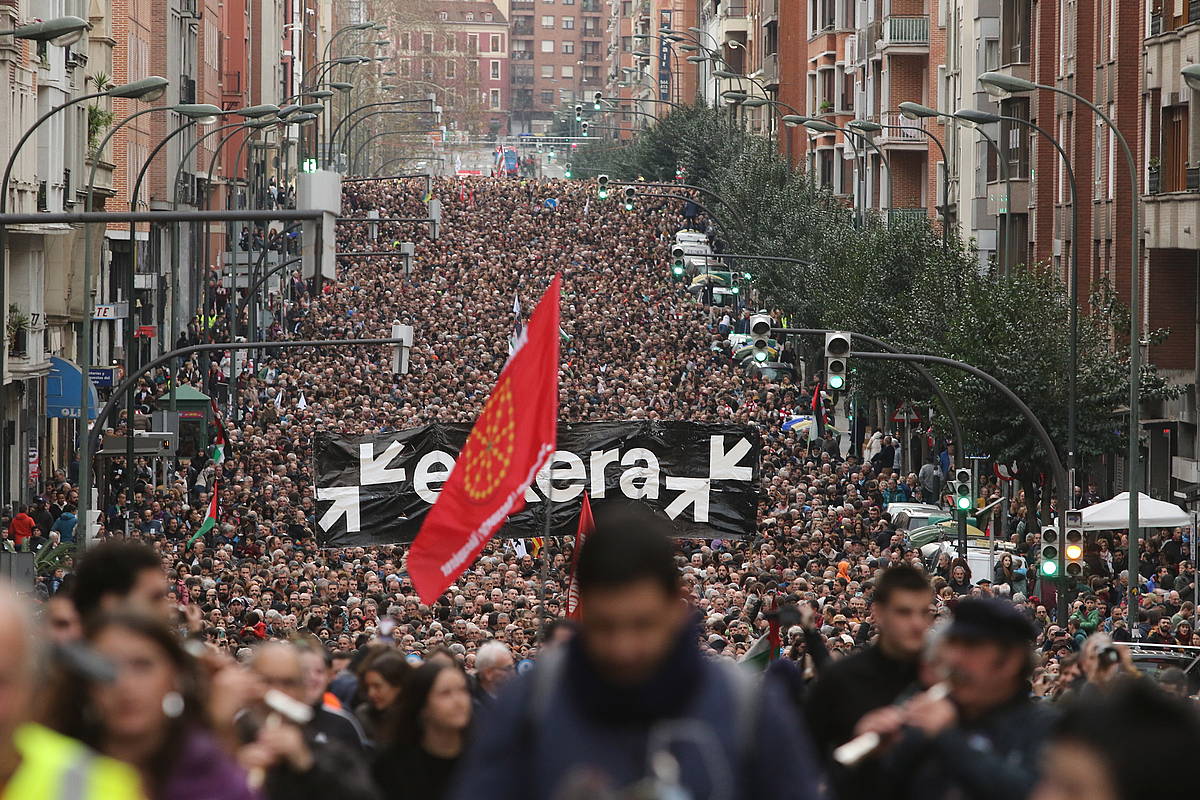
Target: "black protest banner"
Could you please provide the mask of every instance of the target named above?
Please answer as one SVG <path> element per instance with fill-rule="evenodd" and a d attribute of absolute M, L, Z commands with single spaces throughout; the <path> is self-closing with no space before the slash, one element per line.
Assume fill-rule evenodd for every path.
<path fill-rule="evenodd" d="M 511 517 L 498 535 L 514 539 L 542 536 L 546 493 L 553 492 L 552 536 L 574 535 L 585 489 L 597 511 L 614 499 L 636 499 L 672 521 L 677 535 L 683 538 L 740 538 L 754 531 L 761 445 L 757 430 L 741 426 L 673 421 L 618 421 L 559 424 L 556 456 L 526 492 L 527 507 Z M 327 432 L 319 433 L 314 442 L 318 536 L 325 547 L 363 546 L 412 542 L 471 431 L 467 424 L 433 424 L 397 432 L 346 438 Z"/>

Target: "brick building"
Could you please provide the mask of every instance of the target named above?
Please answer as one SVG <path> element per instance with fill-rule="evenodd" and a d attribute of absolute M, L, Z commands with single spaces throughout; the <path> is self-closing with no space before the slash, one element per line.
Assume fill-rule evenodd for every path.
<path fill-rule="evenodd" d="M 508 133 L 511 104 L 509 21 L 503 9 L 493 2 L 480 0 L 441 0 L 427 4 L 430 19 L 407 22 L 401 30 L 393 32 L 398 81 L 413 85 L 415 95 L 436 91 L 444 111 L 443 122 L 449 130 L 464 131 L 473 136 L 493 136 Z M 514 56 L 513 63 L 529 63 Z"/>
<path fill-rule="evenodd" d="M 606 39 L 611 33 L 606 16 L 609 10 L 601 0 L 511 0 L 511 34 L 513 109 L 512 133 L 547 133 L 553 128 L 555 111 L 564 110 L 593 93 L 605 90 Z M 624 5 L 632 9 L 632 3 L 618 0 L 617 11 Z M 648 15 L 649 0 L 638 0 L 646 6 Z"/>

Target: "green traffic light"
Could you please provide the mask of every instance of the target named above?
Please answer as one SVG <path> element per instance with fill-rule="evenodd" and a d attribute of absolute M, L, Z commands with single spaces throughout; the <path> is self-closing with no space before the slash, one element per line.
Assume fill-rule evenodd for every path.
<path fill-rule="evenodd" d="M 605 189 L 599 189 L 598 195 L 600 199 L 608 199 L 608 191 Z"/>
<path fill-rule="evenodd" d="M 684 272 L 684 266 L 677 264 L 673 266 L 673 272 L 675 276 L 679 277 L 683 276 Z"/>
<path fill-rule="evenodd" d="M 634 204 L 630 202 L 626 202 L 624 208 L 625 206 L 625 210 L 630 211 L 634 210 Z"/>
<path fill-rule="evenodd" d="M 1043 575 L 1051 578 L 1057 574 L 1058 568 L 1056 562 L 1052 561 L 1043 561 L 1041 564 L 1040 570 Z"/>
<path fill-rule="evenodd" d="M 570 169 L 566 169 L 568 170 L 564 170 L 564 176 L 566 179 L 570 179 L 572 177 L 572 173 Z"/>
<path fill-rule="evenodd" d="M 764 350 L 754 352 L 754 357 L 757 361 L 761 362 L 765 362 L 769 356 L 768 352 Z"/>
<path fill-rule="evenodd" d="M 845 387 L 845 376 L 838 374 L 834 374 L 829 376 L 827 381 L 828 387 L 833 390 L 839 390 Z"/>
<path fill-rule="evenodd" d="M 740 287 L 736 286 L 733 286 L 731 292 L 735 295 L 741 294 L 740 293 Z"/>
<path fill-rule="evenodd" d="M 960 496 L 956 498 L 956 504 L 958 508 L 962 510 L 966 510 L 970 509 L 971 505 L 971 498 L 967 496 Z"/>

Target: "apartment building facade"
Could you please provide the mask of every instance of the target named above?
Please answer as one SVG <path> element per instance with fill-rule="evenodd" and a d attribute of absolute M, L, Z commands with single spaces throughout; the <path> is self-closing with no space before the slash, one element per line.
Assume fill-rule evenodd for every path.
<path fill-rule="evenodd" d="M 508 132 L 514 85 L 510 77 L 513 63 L 527 63 L 510 56 L 510 23 L 506 12 L 495 3 L 476 0 L 444 0 L 426 5 L 427 19 L 406 22 L 400 30 L 393 32 L 398 82 L 412 84 L 414 96 L 436 91 L 444 111 L 443 121 L 447 127 L 476 137 L 502 135 Z"/>
<path fill-rule="evenodd" d="M 554 127 L 556 112 L 561 112 L 594 93 L 605 89 L 606 41 L 609 35 L 607 0 L 510 0 L 511 9 L 513 120 L 512 133 L 546 134 Z"/>

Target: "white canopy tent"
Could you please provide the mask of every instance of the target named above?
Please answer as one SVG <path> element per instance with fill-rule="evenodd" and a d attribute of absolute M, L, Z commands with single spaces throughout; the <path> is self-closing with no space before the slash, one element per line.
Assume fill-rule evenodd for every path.
<path fill-rule="evenodd" d="M 1083 529 L 1088 530 L 1120 530 L 1129 528 L 1129 492 L 1124 492 L 1109 500 L 1088 507 L 1082 510 Z M 1192 516 L 1174 504 L 1153 499 L 1143 493 L 1139 493 L 1138 501 L 1139 525 L 1143 528 L 1190 527 L 1192 523 Z"/>

